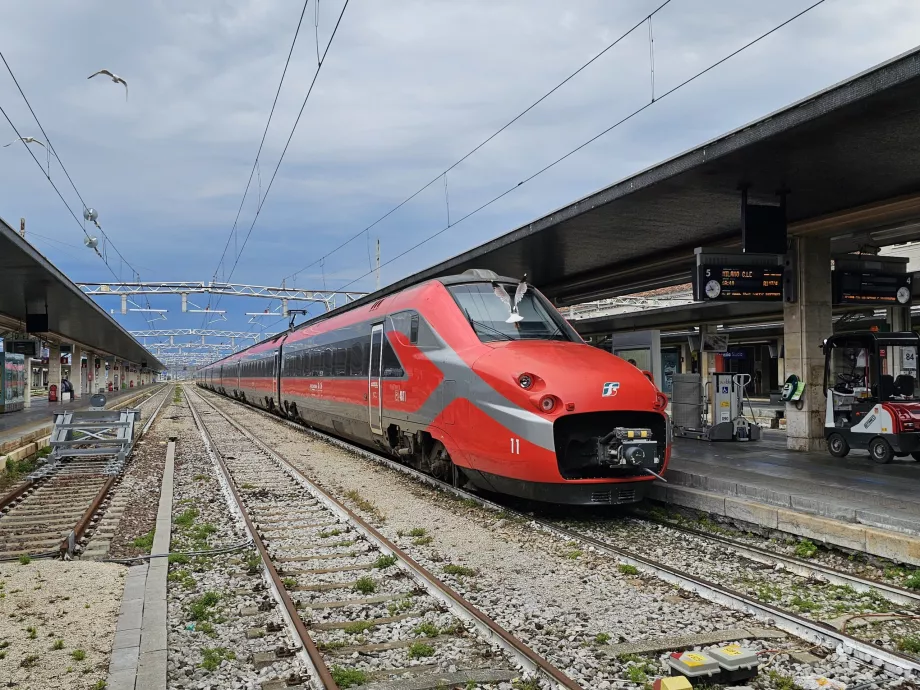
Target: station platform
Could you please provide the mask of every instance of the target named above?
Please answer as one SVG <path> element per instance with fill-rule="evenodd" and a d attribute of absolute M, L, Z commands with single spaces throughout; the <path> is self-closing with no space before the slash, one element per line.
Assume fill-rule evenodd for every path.
<path fill-rule="evenodd" d="M 784 431 L 765 429 L 761 441 L 714 443 L 677 438 L 666 477 L 669 484 L 656 483 L 651 498 L 665 502 L 901 561 L 920 565 L 920 463 L 910 458 L 897 458 L 887 466 L 873 463 L 866 452 L 853 451 L 845 458 L 834 458 L 827 452 L 804 453 L 787 451 Z"/>
<path fill-rule="evenodd" d="M 65 402 L 50 403 L 46 397 L 33 397 L 29 408 L 0 415 L 0 456 L 19 446 L 23 441 L 27 442 L 51 424 L 53 413 L 62 411 L 86 409 L 90 408 L 90 396 L 84 396 L 78 399 Z M 109 402 L 122 398 L 129 398 L 159 384 L 153 383 L 143 387 L 137 387 L 105 394 Z"/>

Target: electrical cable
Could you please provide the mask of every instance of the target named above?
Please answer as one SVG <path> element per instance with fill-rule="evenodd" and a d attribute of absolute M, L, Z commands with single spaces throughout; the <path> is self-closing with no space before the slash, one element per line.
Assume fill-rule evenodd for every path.
<path fill-rule="evenodd" d="M 156 554 L 143 554 L 138 556 L 126 558 L 115 558 L 103 559 L 103 562 L 122 563 L 128 563 L 140 560 L 147 560 L 157 558 L 167 558 L 171 556 L 185 556 L 189 557 L 214 555 L 238 551 L 251 546 L 255 543 L 251 539 L 244 542 L 208 550 L 188 552 L 172 552 Z"/>
<path fill-rule="evenodd" d="M 298 37 L 309 1 L 305 0 L 302 10 L 282 73 L 270 112 L 263 133 L 244 193 L 232 227 L 218 264 L 214 272 L 215 280 L 225 257 L 234 233 L 237 227 L 243 206 L 257 168 L 260 157 L 280 94 Z"/>
<path fill-rule="evenodd" d="M 381 268 L 393 263 L 407 254 L 415 250 L 498 201 L 520 187 L 546 172 L 636 116 L 742 52 L 824 3 L 827 0 L 818 0 L 812 4 L 778 25 L 762 34 L 673 87 L 654 100 L 643 105 L 594 136 L 516 184 L 466 214 L 453 223 L 430 235 L 382 264 Z M 371 270 L 337 289 L 341 291 L 374 273 Z"/>
<path fill-rule="evenodd" d="M 226 279 L 229 283 L 244 252 L 268 195 L 286 154 L 321 71 L 338 30 L 350 0 L 346 0 L 336 22 L 326 47 L 323 52 L 314 75 L 276 166 L 256 210 L 253 220 L 248 230 L 242 246 L 237 254 L 232 267 Z M 220 304 L 221 293 L 215 303 L 215 307 Z"/>
<path fill-rule="evenodd" d="M 329 50 L 333 42 L 348 4 L 350 0 L 346 0 L 333 30 L 329 41 L 322 55 L 317 69 L 314 75 L 305 97 L 277 164 L 266 188 L 253 220 L 227 279 L 230 280 L 241 257 L 244 252 L 258 218 L 292 140 L 307 103 L 311 95 Z"/>
<path fill-rule="evenodd" d="M 44 136 L 47 148 L 53 153 L 66 177 L 81 203 L 85 212 L 88 207 L 62 160 L 54 147 L 50 137 L 44 128 L 8 62 L 0 50 L 0 58 L 5 66 L 40 130 Z M 38 164 L 44 175 L 70 212 L 86 237 L 90 237 L 84 226 L 74 213 L 60 191 L 51 179 L 50 172 L 46 172 L 26 142 L 22 140 L 22 136 L 4 111 L 4 116 L 16 133 L 20 140 Z M 110 245 L 124 265 L 128 266 L 134 274 L 140 275 L 121 253 L 102 228 L 96 225 L 104 239 L 104 246 Z M 117 275 L 105 257 L 96 250 L 96 252 L 107 266 L 117 281 L 122 282 L 122 278 Z M 145 316 L 145 320 L 152 329 L 151 320 Z M 146 301 L 148 310 L 150 308 L 149 297 Z"/>
<path fill-rule="evenodd" d="M 427 183 L 372 223 L 336 247 L 319 259 L 300 269 L 297 273 L 305 271 L 343 248 L 387 218 L 419 195 L 470 157 L 528 113 L 630 35 L 668 5 L 672 0 L 666 0 L 662 4 L 631 27 L 564 79 L 522 111 Z"/>

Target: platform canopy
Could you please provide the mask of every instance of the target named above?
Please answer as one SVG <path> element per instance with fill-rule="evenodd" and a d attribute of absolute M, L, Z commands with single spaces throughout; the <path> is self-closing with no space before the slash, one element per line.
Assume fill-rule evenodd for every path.
<path fill-rule="evenodd" d="M 612 185 L 493 240 L 387 287 L 385 293 L 431 278 L 479 267 L 514 276 L 524 275 L 560 306 L 688 282 L 696 246 L 740 246 L 740 188 L 747 185 L 752 203 L 777 203 L 776 191 L 788 189 L 787 214 L 792 234 L 820 232 L 833 237 L 832 251 L 851 251 L 863 243 L 889 243 L 920 237 L 920 169 L 916 162 L 920 141 L 920 47 L 789 106 Z"/>
<path fill-rule="evenodd" d="M 158 371 L 165 370 L 165 366 L 136 340 L 107 313 L 4 221 L 0 218 L 0 323 L 17 330 L 24 330 L 27 313 L 48 315 L 48 332 L 34 335 L 67 343 L 72 342 L 91 349 L 99 354 L 108 355 L 139 365 L 146 362 L 147 368 Z"/>

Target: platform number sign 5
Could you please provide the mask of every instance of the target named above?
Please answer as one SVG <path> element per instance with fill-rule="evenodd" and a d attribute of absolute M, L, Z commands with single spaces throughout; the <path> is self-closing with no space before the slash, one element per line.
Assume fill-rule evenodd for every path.
<path fill-rule="evenodd" d="M 515 454 L 520 455 L 520 439 L 511 437 L 510 441 L 511 447 L 511 454 Z"/>

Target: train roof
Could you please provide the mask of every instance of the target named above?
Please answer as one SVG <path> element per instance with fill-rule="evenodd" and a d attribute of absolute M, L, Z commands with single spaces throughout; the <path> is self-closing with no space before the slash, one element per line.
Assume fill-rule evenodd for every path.
<path fill-rule="evenodd" d="M 298 325 L 294 329 L 289 328 L 257 343 L 245 349 L 234 353 L 209 364 L 204 368 L 244 358 L 248 354 L 254 354 L 268 349 L 268 345 L 291 333 L 298 331 L 323 321 L 372 303 L 392 295 L 426 283 L 438 282 L 446 286 L 476 282 L 487 282 L 516 283 L 527 278 L 526 275 L 519 278 L 501 276 L 491 270 L 481 269 L 469 269 L 462 274 L 438 277 L 420 281 L 416 284 L 408 285 L 397 283 L 380 289 L 342 306 L 314 317 Z"/>

